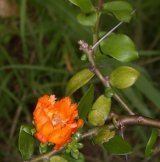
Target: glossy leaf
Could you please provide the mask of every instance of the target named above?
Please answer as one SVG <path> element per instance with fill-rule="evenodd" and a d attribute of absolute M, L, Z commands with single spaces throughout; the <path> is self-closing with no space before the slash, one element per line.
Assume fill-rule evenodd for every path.
<path fill-rule="evenodd" d="M 111 2 L 108 2 L 104 4 L 103 10 L 108 12 L 114 15 L 119 21 L 128 22 L 129 22 L 132 16 L 132 14 L 131 14 L 133 10 L 131 5 L 128 2 L 124 1 L 115 1 Z"/>
<path fill-rule="evenodd" d="M 78 104 L 78 109 L 79 113 L 77 114 L 79 114 L 79 118 L 84 119 L 85 119 L 87 115 L 91 109 L 92 108 L 92 104 L 94 96 L 94 89 L 93 85 L 91 86 L 90 87 L 83 96 L 80 101 L 79 106 Z"/>
<path fill-rule="evenodd" d="M 127 36 L 123 34 L 111 34 L 108 38 L 101 43 L 101 49 L 105 55 L 108 55 L 114 58 L 119 61 L 124 62 L 129 62 L 134 60 L 138 58 L 138 53 L 132 40 Z"/>
<path fill-rule="evenodd" d="M 103 95 L 101 95 L 95 102 L 93 106 L 91 111 L 90 112 L 88 116 L 88 120 L 89 122 L 90 123 L 95 126 L 100 126 L 104 124 L 109 114 L 111 106 L 111 98 L 106 97 Z"/>
<path fill-rule="evenodd" d="M 94 8 L 92 4 L 91 0 L 69 0 L 71 3 L 79 7 L 80 7 L 81 11 L 85 13 L 88 13 L 94 10 Z"/>
<path fill-rule="evenodd" d="M 81 13 L 77 16 L 77 18 L 80 24 L 84 25 L 85 26 L 95 26 L 96 20 L 97 18 L 96 13 L 85 14 Z"/>
<path fill-rule="evenodd" d="M 118 89 L 122 89 L 127 88 L 131 86 L 135 83 L 138 78 L 140 74 L 138 71 L 131 67 L 127 66 L 122 66 L 117 68 L 111 73 L 110 78 L 110 82 L 112 86 L 118 88 Z"/>
<path fill-rule="evenodd" d="M 146 146 L 145 155 L 145 157 L 148 157 L 152 155 L 153 153 L 153 149 L 154 145 L 156 142 L 158 135 L 158 134 L 157 130 L 153 129 L 150 137 L 148 142 Z"/>
<path fill-rule="evenodd" d="M 66 88 L 66 95 L 71 95 L 77 90 L 88 82 L 94 75 L 95 74 L 88 69 L 84 69 L 74 75 L 69 81 Z"/>
<path fill-rule="evenodd" d="M 110 141 L 103 144 L 104 148 L 109 152 L 113 154 L 120 155 L 128 154 L 132 152 L 132 148 L 129 143 L 120 136 L 115 136 L 115 137 L 110 140 Z"/>
<path fill-rule="evenodd" d="M 19 150 L 21 153 L 23 160 L 25 160 L 29 159 L 32 155 L 34 151 L 34 137 L 25 131 L 24 131 L 26 127 L 25 125 L 22 125 L 20 129 L 18 143 Z"/>
<path fill-rule="evenodd" d="M 108 127 L 109 126 L 102 126 L 104 127 L 100 128 L 100 131 L 99 129 L 96 135 L 93 139 L 95 144 L 101 144 L 105 142 L 107 142 L 115 136 L 115 131 L 110 131 Z"/>
<path fill-rule="evenodd" d="M 60 156 L 56 155 L 54 156 L 52 156 L 49 161 L 50 162 L 69 162 L 67 160 Z"/>

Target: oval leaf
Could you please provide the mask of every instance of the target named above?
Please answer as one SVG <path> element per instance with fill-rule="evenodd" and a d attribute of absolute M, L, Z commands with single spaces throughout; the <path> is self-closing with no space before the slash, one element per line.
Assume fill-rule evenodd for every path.
<path fill-rule="evenodd" d="M 125 22 L 129 22 L 132 16 L 132 14 L 131 14 L 133 10 L 131 5 L 127 2 L 123 1 L 114 1 L 112 2 L 108 2 L 104 4 L 103 9 L 103 10 L 108 12 L 112 14 L 119 20 Z"/>
<path fill-rule="evenodd" d="M 122 89 L 127 88 L 133 85 L 136 81 L 140 74 L 138 71 L 131 67 L 127 66 L 123 66 L 119 67 L 112 72 L 110 76 L 110 82 L 112 86 L 118 88 L 118 89 Z"/>
<path fill-rule="evenodd" d="M 26 132 L 27 131 L 24 131 L 25 126 L 23 124 L 20 129 L 18 143 L 19 150 L 21 153 L 23 160 L 25 160 L 29 159 L 32 155 L 34 151 L 34 137 Z"/>
<path fill-rule="evenodd" d="M 57 156 L 53 156 L 50 158 L 50 162 L 69 162 L 67 160 L 60 156 L 56 155 Z"/>
<path fill-rule="evenodd" d="M 132 148 L 128 142 L 124 140 L 121 136 L 116 136 L 114 137 L 110 140 L 108 140 L 110 141 L 103 144 L 103 145 L 105 149 L 109 152 L 113 154 L 120 155 L 128 154 L 132 152 Z"/>
<path fill-rule="evenodd" d="M 79 14 L 78 14 L 77 18 L 80 24 L 84 25 L 85 26 L 95 26 L 95 25 L 97 18 L 96 13 L 85 14 L 81 13 Z"/>
<path fill-rule="evenodd" d="M 146 146 L 145 155 L 145 157 L 148 157 L 152 155 L 153 153 L 153 149 L 154 145 L 156 142 L 158 135 L 158 134 L 157 130 L 153 129 L 150 137 L 148 142 Z"/>
<path fill-rule="evenodd" d="M 109 126 L 103 126 L 103 127 L 99 129 L 96 135 L 93 139 L 95 144 L 101 144 L 105 142 L 107 142 L 115 136 L 115 131 L 110 131 L 108 127 Z"/>
<path fill-rule="evenodd" d="M 80 101 L 79 105 L 78 106 L 79 118 L 84 119 L 85 119 L 88 113 L 92 107 L 92 104 L 94 96 L 94 89 L 93 85 L 92 85 L 83 96 Z"/>
<path fill-rule="evenodd" d="M 94 8 L 92 4 L 91 0 L 69 0 L 71 3 L 79 7 L 80 7 L 81 11 L 85 13 L 88 13 L 94 10 Z"/>
<path fill-rule="evenodd" d="M 106 97 L 103 95 L 101 95 L 95 102 L 93 106 L 91 111 L 90 112 L 88 116 L 88 120 L 92 125 L 96 126 L 100 126 L 104 124 L 109 114 L 111 105 L 111 98 Z"/>
<path fill-rule="evenodd" d="M 88 69 L 85 69 L 75 74 L 69 81 L 66 88 L 66 95 L 71 95 L 77 90 L 88 82 L 94 75 L 95 74 Z"/>
<path fill-rule="evenodd" d="M 101 50 L 102 50 L 104 54 L 108 55 L 122 62 L 129 62 L 138 58 L 138 52 L 136 51 L 135 46 L 132 40 L 127 36 L 123 34 L 111 34 L 108 38 L 101 43 Z"/>

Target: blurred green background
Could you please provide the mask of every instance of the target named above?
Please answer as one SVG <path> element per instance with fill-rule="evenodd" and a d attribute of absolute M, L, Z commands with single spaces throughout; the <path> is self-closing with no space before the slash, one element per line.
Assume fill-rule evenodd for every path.
<path fill-rule="evenodd" d="M 54 93 L 59 98 L 63 97 L 68 79 L 76 72 L 84 67 L 88 66 L 86 62 L 81 61 L 81 53 L 77 44 L 78 40 L 83 39 L 91 44 L 92 42 L 92 34 L 90 28 L 84 27 L 77 22 L 76 17 L 79 10 L 67 0 L 32 0 L 34 1 L 24 0 L 15 1 L 13 0 L 0 0 L 0 162 L 11 162 L 22 161 L 17 148 L 17 143 L 19 128 L 22 123 L 32 123 L 32 114 L 38 97 L 44 94 L 50 94 Z M 133 39 L 140 54 L 140 59 L 130 65 L 138 68 L 142 75 L 135 85 L 131 88 L 119 92 L 126 100 L 136 113 L 151 117 L 160 118 L 160 40 L 160 0 L 150 0 L 144 1 L 140 0 L 130 1 L 136 10 L 136 15 L 133 19 L 130 24 L 123 24 L 116 32 L 128 34 Z M 130 162 L 141 161 L 146 162 L 150 161 L 158 162 L 160 157 L 158 152 L 160 148 L 158 139 L 153 158 L 144 159 L 144 153 L 145 147 L 151 131 L 150 129 L 138 127 L 127 128 L 126 137 L 134 148 L 134 152 L 129 156 Z M 84 140 L 85 146 L 82 152 L 85 154 L 87 162 L 107 162 L 114 161 L 119 162 L 124 161 L 124 157 L 120 156 L 114 156 L 107 154 L 98 146 L 93 144 L 87 140 Z M 99 57 L 97 62 L 104 74 L 108 75 L 109 71 L 121 63 L 109 58 L 107 62 Z M 117 21 L 108 16 L 103 16 L 100 28 L 106 31 L 117 25 Z M 105 90 L 96 78 L 91 82 L 95 83 L 95 96 L 97 96 Z M 75 99 L 77 103 L 87 88 L 84 87 L 75 94 Z M 124 113 L 115 101 L 113 108 L 115 111 Z"/>

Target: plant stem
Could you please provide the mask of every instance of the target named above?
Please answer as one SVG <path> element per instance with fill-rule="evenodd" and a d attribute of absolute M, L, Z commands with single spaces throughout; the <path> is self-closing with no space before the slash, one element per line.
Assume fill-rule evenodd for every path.
<path fill-rule="evenodd" d="M 142 116 L 131 116 L 133 115 L 120 116 L 114 113 L 112 113 L 112 117 L 116 117 L 116 127 L 119 129 L 126 127 L 124 126 L 133 125 L 138 125 L 152 127 L 160 129 L 160 120 L 157 120 Z M 52 156 L 59 153 L 60 152 L 64 149 L 63 147 L 59 150 L 53 150 L 49 152 L 36 157 L 27 161 L 22 161 L 25 162 L 36 162 L 41 160 L 48 159 Z M 96 127 L 92 129 L 82 135 L 82 139 L 89 137 L 90 137 L 96 134 L 97 132 L 101 127 Z M 115 129 L 115 127 L 112 122 L 108 124 L 108 125 L 110 129 Z"/>
<path fill-rule="evenodd" d="M 95 62 L 93 52 L 94 54 L 93 48 L 91 47 L 85 42 L 81 40 L 79 41 L 80 49 L 81 50 L 87 55 L 88 61 L 89 61 L 91 65 L 91 69 L 97 76 L 103 84 L 106 87 L 110 87 L 110 85 L 108 77 L 104 76 L 100 71 L 98 67 Z M 135 114 L 123 100 L 119 95 L 115 93 L 114 96 L 115 99 L 121 104 L 125 111 L 126 111 L 131 115 L 135 115 Z"/>

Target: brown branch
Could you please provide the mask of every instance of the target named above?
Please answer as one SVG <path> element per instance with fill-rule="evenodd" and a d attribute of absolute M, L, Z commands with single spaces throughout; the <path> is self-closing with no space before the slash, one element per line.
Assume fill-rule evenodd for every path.
<path fill-rule="evenodd" d="M 97 76 L 103 84 L 106 87 L 110 87 L 110 86 L 109 82 L 108 77 L 104 76 L 103 75 L 100 71 L 98 67 L 95 62 L 94 58 L 94 54 L 93 54 L 94 52 L 92 48 L 93 47 L 90 47 L 87 43 L 82 40 L 81 40 L 78 42 L 80 46 L 80 50 L 81 50 L 85 53 L 88 58 L 88 62 L 89 61 L 91 65 L 91 69 Z M 115 93 L 114 97 L 122 106 L 130 115 L 135 115 L 135 114 L 128 106 L 119 95 Z"/>
<path fill-rule="evenodd" d="M 124 127 L 130 125 L 138 125 L 152 127 L 160 129 L 160 120 L 149 118 L 150 117 L 139 116 L 135 115 L 137 116 L 121 116 L 117 118 L 117 125 L 120 129 L 120 127 Z"/>
<path fill-rule="evenodd" d="M 152 127 L 160 129 L 160 120 L 157 120 L 142 116 L 134 116 L 130 115 L 126 116 L 118 116 L 117 114 L 113 113 L 111 114 L 113 119 L 114 116 L 115 118 L 116 116 L 116 127 L 112 122 L 112 120 L 110 124 L 109 122 L 108 128 L 112 130 L 117 128 L 120 129 L 126 126 L 131 125 L 138 125 Z M 36 162 L 42 160 L 47 159 L 47 160 L 52 156 L 59 153 L 60 152 L 65 148 L 63 147 L 59 150 L 53 150 L 49 152 L 36 157 L 30 160 L 26 161 L 23 162 Z M 97 132 L 101 127 L 96 127 L 92 129 L 82 135 L 82 139 L 90 137 L 96 134 Z"/>

